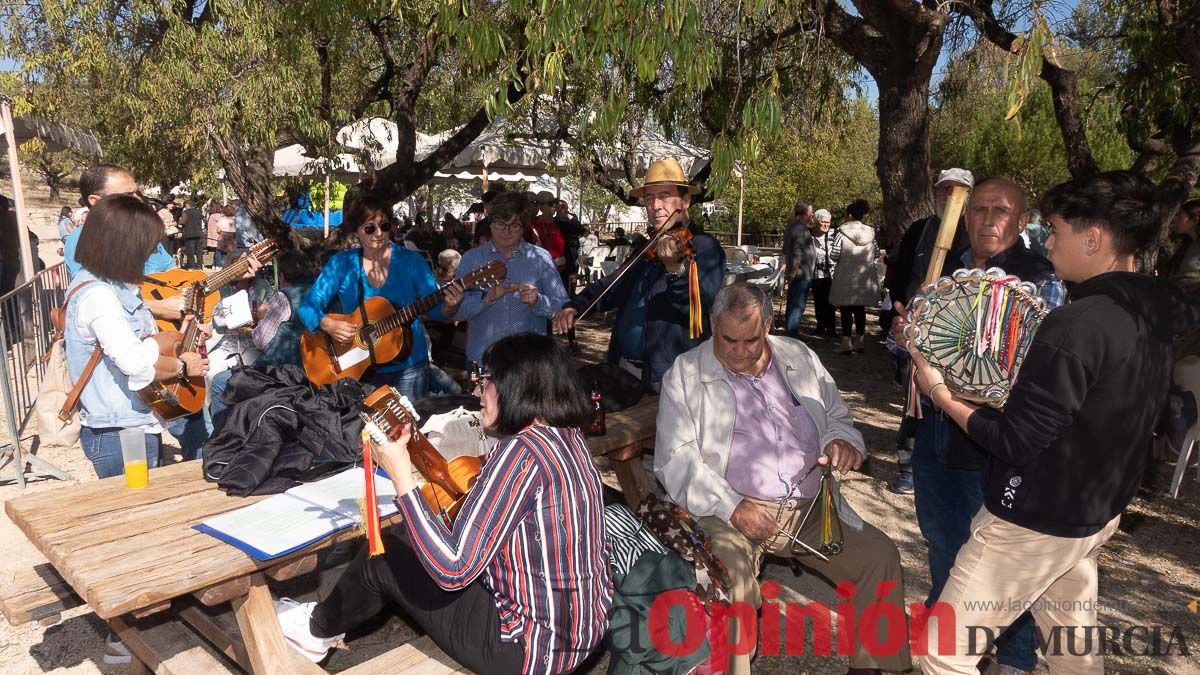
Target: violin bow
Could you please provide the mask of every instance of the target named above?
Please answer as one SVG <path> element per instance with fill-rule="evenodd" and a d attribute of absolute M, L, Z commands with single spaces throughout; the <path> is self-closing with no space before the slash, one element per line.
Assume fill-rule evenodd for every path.
<path fill-rule="evenodd" d="M 631 253 L 616 271 L 605 278 L 605 286 L 589 304 L 578 313 L 576 320 L 581 319 L 591 311 L 599 302 L 616 284 L 623 275 L 660 239 L 668 233 L 673 227 L 663 224 L 636 253 Z M 665 221 L 669 224 L 673 218 L 684 211 L 683 207 L 675 209 Z"/>

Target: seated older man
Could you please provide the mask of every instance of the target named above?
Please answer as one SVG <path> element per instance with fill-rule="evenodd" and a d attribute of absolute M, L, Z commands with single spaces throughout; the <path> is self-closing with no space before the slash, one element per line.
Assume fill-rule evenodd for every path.
<path fill-rule="evenodd" d="M 886 535 L 860 519 L 843 504 L 838 513 L 844 540 L 842 552 L 823 560 L 796 547 L 789 537 L 803 520 L 799 539 L 814 546 L 820 537 L 819 517 L 804 518 L 820 487 L 821 472 L 813 467 L 826 464 L 843 474 L 862 465 L 864 442 L 835 384 L 814 353 L 799 340 L 767 335 L 773 311 L 765 292 L 742 282 L 722 288 L 712 307 L 713 338 L 677 358 L 663 380 L 657 422 L 655 473 L 673 499 L 694 515 L 713 541 L 713 553 L 729 568 L 731 601 L 762 605 L 757 578 L 764 553 L 794 559 L 834 583 L 851 582 L 856 589 L 849 599 L 860 618 L 865 607 L 878 601 L 903 608 L 903 584 L 898 549 Z M 887 631 L 897 627 L 862 625 L 850 636 L 839 635 L 840 647 L 847 638 L 855 640 L 850 672 L 902 671 L 911 668 L 907 636 L 889 641 L 900 646 L 891 654 L 871 655 L 860 638 L 870 630 L 873 644 L 889 643 Z M 749 674 L 750 654 L 733 648 L 728 672 Z M 737 644 L 738 626 L 733 621 L 730 644 Z"/>

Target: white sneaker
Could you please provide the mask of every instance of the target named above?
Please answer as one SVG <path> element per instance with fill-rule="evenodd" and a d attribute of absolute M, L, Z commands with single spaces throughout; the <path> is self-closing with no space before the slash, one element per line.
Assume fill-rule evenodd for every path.
<path fill-rule="evenodd" d="M 131 653 L 115 635 L 114 633 L 110 632 L 105 639 L 105 649 L 103 657 L 104 664 L 115 665 L 125 665 L 130 664 L 132 660 Z"/>
<path fill-rule="evenodd" d="M 300 603 L 288 598 L 282 598 L 274 602 L 275 608 L 282 632 L 290 646 L 304 656 L 315 663 L 324 659 L 330 649 L 343 639 L 344 634 L 329 638 L 315 637 L 310 630 L 310 621 L 315 602 Z"/>

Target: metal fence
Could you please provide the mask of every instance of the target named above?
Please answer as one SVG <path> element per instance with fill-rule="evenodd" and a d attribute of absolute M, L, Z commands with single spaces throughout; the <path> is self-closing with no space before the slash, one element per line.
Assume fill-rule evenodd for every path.
<path fill-rule="evenodd" d="M 0 297 L 0 402 L 3 406 L 5 428 L 9 442 L 0 448 L 0 473 L 11 465 L 15 470 L 15 476 L 0 474 L 0 482 L 15 481 L 23 487 L 27 473 L 69 479 L 69 475 L 33 454 L 24 454 L 19 441 L 29 420 L 46 367 L 41 358 L 49 349 L 54 334 L 50 320 L 50 309 L 61 305 L 69 279 L 65 267 L 61 263 L 39 273 L 30 281 Z"/>

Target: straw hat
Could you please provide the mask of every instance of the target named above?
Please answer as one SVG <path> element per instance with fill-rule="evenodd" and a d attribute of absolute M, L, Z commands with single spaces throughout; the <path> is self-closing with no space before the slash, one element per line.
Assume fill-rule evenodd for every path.
<path fill-rule="evenodd" d="M 643 197 L 646 188 L 655 185 L 671 185 L 686 188 L 689 195 L 699 194 L 701 190 L 690 184 L 680 164 L 674 158 L 656 161 L 650 164 L 646 172 L 643 186 L 632 189 L 630 194 L 634 197 L 639 199 Z"/>

